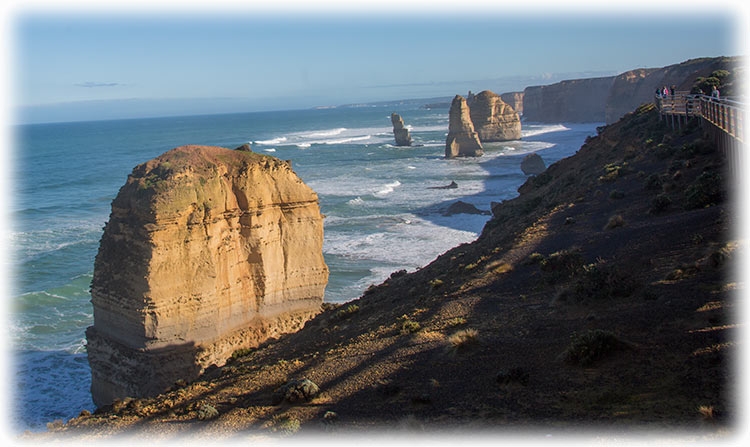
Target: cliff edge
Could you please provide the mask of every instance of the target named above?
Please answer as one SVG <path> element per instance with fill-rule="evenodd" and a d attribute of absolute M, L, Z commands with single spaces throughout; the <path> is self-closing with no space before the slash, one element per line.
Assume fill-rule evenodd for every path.
<path fill-rule="evenodd" d="M 235 350 L 254 346 L 271 336 L 295 330 L 319 311 L 329 272 L 322 257 L 323 221 L 315 192 L 301 181 L 286 162 L 260 154 L 209 146 L 181 146 L 135 168 L 114 200 L 95 261 L 91 290 L 95 322 L 86 332 L 94 402 L 101 407 L 117 398 L 151 396 L 164 391 L 179 379 L 192 380 L 211 365 L 222 365 Z"/>

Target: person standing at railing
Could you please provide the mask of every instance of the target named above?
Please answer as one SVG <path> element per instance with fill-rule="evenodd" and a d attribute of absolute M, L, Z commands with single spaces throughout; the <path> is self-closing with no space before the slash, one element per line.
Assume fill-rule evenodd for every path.
<path fill-rule="evenodd" d="M 662 93 L 664 97 L 667 97 L 669 95 L 669 91 L 667 87 L 665 85 L 662 90 Z"/>
<path fill-rule="evenodd" d="M 675 95 L 675 87 L 676 89 L 675 85 L 672 85 L 670 88 L 670 95 L 673 96 Z"/>
<path fill-rule="evenodd" d="M 716 98 L 718 101 L 720 98 L 720 93 L 716 86 L 712 86 L 711 96 L 712 98 Z"/>

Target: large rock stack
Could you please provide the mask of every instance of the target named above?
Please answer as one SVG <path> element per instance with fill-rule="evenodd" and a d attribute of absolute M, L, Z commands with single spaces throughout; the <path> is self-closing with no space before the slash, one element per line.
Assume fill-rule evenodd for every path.
<path fill-rule="evenodd" d="M 391 118 L 396 146 L 411 146 L 412 142 L 412 139 L 409 133 L 409 131 L 405 126 L 404 122 L 401 116 L 395 113 L 392 113 Z"/>
<path fill-rule="evenodd" d="M 477 133 L 476 133 L 471 119 L 470 112 L 466 99 L 457 94 L 452 101 L 449 116 L 449 132 L 446 138 L 445 158 L 451 158 L 469 156 L 479 156 L 483 155 L 483 149 Z"/>
<path fill-rule="evenodd" d="M 149 396 L 162 392 L 179 379 L 192 380 L 211 364 L 222 365 L 235 350 L 254 346 L 281 333 L 297 330 L 320 309 L 329 272 L 322 257 L 323 223 L 316 194 L 297 177 L 288 163 L 263 155 L 208 146 L 184 146 L 170 151 L 135 168 L 113 202 L 110 221 L 106 224 L 96 259 L 91 290 L 95 324 L 87 329 L 88 355 L 92 373 L 92 393 L 95 404 L 102 406 L 117 398 Z"/>
<path fill-rule="evenodd" d="M 521 123 L 518 114 L 496 94 L 488 90 L 485 90 L 474 96 L 471 100 L 466 100 L 470 110 L 471 120 L 481 142 L 498 142 L 512 140 L 517 140 L 521 138 Z"/>

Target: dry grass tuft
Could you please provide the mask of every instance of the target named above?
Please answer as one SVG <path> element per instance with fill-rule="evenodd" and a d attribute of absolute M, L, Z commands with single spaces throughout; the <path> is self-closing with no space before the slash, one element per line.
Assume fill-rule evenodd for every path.
<path fill-rule="evenodd" d="M 703 419 L 707 421 L 712 421 L 714 418 L 714 407 L 712 406 L 703 405 L 698 407 L 698 411 Z"/>
<path fill-rule="evenodd" d="M 464 329 L 456 332 L 447 338 L 447 343 L 448 343 L 446 351 L 450 354 L 456 355 L 466 351 L 479 344 L 479 332 L 475 329 Z"/>

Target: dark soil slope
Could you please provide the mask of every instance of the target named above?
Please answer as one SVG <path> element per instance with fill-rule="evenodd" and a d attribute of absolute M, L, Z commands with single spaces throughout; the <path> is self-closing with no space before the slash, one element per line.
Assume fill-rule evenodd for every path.
<path fill-rule="evenodd" d="M 73 420 L 54 431 L 83 436 L 141 432 L 168 435 L 191 430 L 195 434 L 223 436 L 254 431 L 283 433 L 374 428 L 424 427 L 429 431 L 457 427 L 520 428 L 539 425 L 564 429 L 586 427 L 623 431 L 644 428 L 725 431 L 736 411 L 731 397 L 735 383 L 731 361 L 737 338 L 733 265 L 738 245 L 731 237 L 733 217 L 724 160 L 696 123 L 674 132 L 661 123 L 653 106 L 643 106 L 587 141 L 577 154 L 552 165 L 543 174 L 529 179 L 519 190 L 520 196 L 496 206 L 479 240 L 452 249 L 415 273 L 395 272 L 390 279 L 345 306 L 324 305 L 324 311 L 301 330 L 248 352 L 238 352 L 233 362 L 210 371 L 194 383 L 178 383 L 173 391 L 154 399 L 128 400 Z M 319 392 L 306 401 L 308 391 L 279 395 L 303 378 L 318 384 Z"/>

